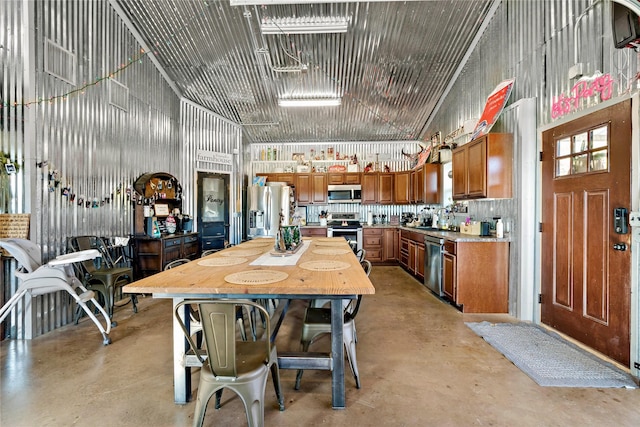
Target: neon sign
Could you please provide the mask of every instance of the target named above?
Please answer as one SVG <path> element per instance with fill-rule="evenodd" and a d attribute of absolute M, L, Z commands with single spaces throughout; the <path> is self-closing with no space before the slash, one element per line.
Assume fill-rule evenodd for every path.
<path fill-rule="evenodd" d="M 572 88 L 569 96 L 562 94 L 553 102 L 551 112 L 552 120 L 569 113 L 574 110 L 578 109 L 582 100 L 599 94 L 601 101 L 605 101 L 611 98 L 613 90 L 613 80 L 610 74 L 597 74 L 591 77 L 580 79 Z"/>

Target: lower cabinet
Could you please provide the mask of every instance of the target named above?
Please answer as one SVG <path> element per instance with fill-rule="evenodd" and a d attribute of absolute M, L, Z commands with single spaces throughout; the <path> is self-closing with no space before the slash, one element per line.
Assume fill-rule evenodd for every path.
<path fill-rule="evenodd" d="M 445 296 L 465 313 L 508 313 L 508 274 L 509 242 L 463 242 L 445 241 L 444 249 L 442 290 Z"/>
<path fill-rule="evenodd" d="M 365 227 L 363 231 L 363 247 L 366 251 L 366 259 L 372 262 L 378 263 L 396 261 L 398 257 L 397 255 L 398 249 L 398 232 L 397 228 L 387 228 L 382 225 L 377 227 Z"/>
<path fill-rule="evenodd" d="M 303 226 L 305 227 L 301 227 L 301 235 L 305 237 L 326 237 L 327 235 L 327 227 L 323 227 L 319 226 L 316 227 L 312 226 Z"/>
<path fill-rule="evenodd" d="M 425 254 L 424 234 L 403 230 L 400 233 L 400 263 L 406 270 L 412 274 L 422 282 L 424 280 Z"/>
<path fill-rule="evenodd" d="M 182 235 L 169 235 L 158 238 L 151 238 L 146 236 L 140 237 L 134 237 L 134 275 L 136 279 L 146 277 L 162 271 L 169 262 L 182 258 L 193 259 L 197 258 L 199 253 L 199 237 L 198 233 L 190 233 Z"/>

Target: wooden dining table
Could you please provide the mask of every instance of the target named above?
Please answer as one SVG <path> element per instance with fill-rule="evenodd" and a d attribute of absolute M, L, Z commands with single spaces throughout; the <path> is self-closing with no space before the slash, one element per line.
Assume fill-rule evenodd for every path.
<path fill-rule="evenodd" d="M 136 281 L 122 288 L 124 292 L 150 294 L 155 298 L 168 298 L 173 300 L 173 310 L 182 300 L 207 298 L 216 299 L 278 299 L 288 301 L 296 299 L 327 299 L 331 301 L 331 353 L 308 353 L 297 351 L 279 351 L 278 363 L 281 369 L 324 369 L 332 371 L 332 408 L 345 409 L 345 371 L 343 337 L 343 300 L 376 293 L 374 287 L 345 239 L 341 237 L 335 238 L 303 238 L 300 249 L 294 253 L 280 253 L 274 249 L 274 240 L 269 238 L 251 240 L 179 266 Z M 186 362 L 188 346 L 181 328 L 172 311 L 173 327 L 174 396 L 175 403 L 184 404 L 191 399 L 190 369 Z M 188 323 L 188 303 L 180 314 Z"/>

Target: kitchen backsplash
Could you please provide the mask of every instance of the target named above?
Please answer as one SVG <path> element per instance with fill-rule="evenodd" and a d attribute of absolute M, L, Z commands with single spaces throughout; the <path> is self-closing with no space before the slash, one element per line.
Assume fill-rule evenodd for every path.
<path fill-rule="evenodd" d="M 391 215 L 397 215 L 399 218 L 403 212 L 410 212 L 417 214 L 425 207 L 433 205 L 371 205 L 349 204 L 333 204 L 331 205 L 311 205 L 307 206 L 307 222 L 311 223 L 315 223 L 319 222 L 319 218 L 321 211 L 327 211 L 330 213 L 358 212 L 360 215 L 360 221 L 364 223 L 367 219 L 367 215 L 369 210 L 380 219 L 380 215 L 385 215 L 389 223 Z"/>

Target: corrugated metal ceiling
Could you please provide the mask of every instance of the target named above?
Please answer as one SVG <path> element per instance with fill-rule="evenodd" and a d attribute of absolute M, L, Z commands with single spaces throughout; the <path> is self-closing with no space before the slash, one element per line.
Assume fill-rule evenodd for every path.
<path fill-rule="evenodd" d="M 490 11 L 493 0 L 384 2 L 293 4 L 272 4 L 257 6 L 231 6 L 228 0 L 110 0 L 151 48 L 165 71 L 183 96 L 234 122 L 242 124 L 250 142 L 290 142 L 415 140 L 421 138 L 425 125 Z M 261 34 L 259 23 L 280 17 L 346 17 L 349 23 L 347 33 L 311 34 Z M 278 105 L 278 98 L 336 96 L 342 99 L 341 106 L 314 108 L 285 108 Z"/>

